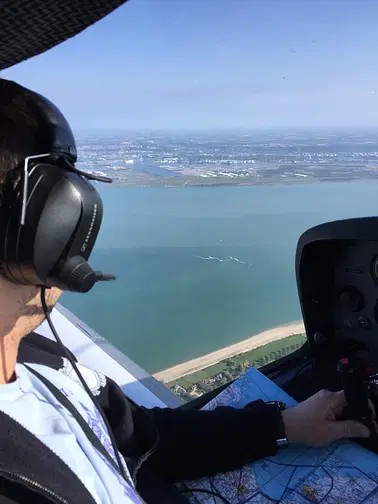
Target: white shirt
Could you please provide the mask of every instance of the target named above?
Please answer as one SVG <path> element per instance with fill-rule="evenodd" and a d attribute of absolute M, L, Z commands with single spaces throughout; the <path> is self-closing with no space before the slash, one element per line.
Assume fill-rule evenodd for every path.
<path fill-rule="evenodd" d="M 141 504 L 142 500 L 138 496 L 134 488 L 125 481 L 122 477 L 111 465 L 92 445 L 73 416 L 56 399 L 42 382 L 22 365 L 16 364 L 16 381 L 6 384 L 0 385 L 0 409 L 15 420 L 33 434 L 66 463 L 82 482 L 98 504 Z M 55 385 L 61 392 L 65 394 L 94 431 L 110 455 L 116 461 L 109 434 L 100 414 L 95 407 L 91 399 L 82 387 L 70 379 L 63 373 L 42 365 L 28 364 Z M 123 465 L 128 474 L 126 464 Z"/>

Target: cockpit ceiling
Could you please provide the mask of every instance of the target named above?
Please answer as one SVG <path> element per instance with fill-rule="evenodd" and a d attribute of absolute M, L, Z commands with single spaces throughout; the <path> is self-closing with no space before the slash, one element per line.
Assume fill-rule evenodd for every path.
<path fill-rule="evenodd" d="M 76 35 L 126 2 L 128 0 L 0 0 L 0 71 L 44 52 L 66 40 Z"/>

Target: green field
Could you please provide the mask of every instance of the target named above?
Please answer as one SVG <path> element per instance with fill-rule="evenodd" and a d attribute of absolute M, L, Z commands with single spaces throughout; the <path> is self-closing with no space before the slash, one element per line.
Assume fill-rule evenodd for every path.
<path fill-rule="evenodd" d="M 292 335 L 281 340 L 272 342 L 247 352 L 226 359 L 218 363 L 169 383 L 167 384 L 171 389 L 174 385 L 178 385 L 187 390 L 193 385 L 202 383 L 209 379 L 222 373 L 229 379 L 234 379 L 241 375 L 247 368 L 252 367 L 258 368 L 291 353 L 303 345 L 306 340 L 306 334 Z"/>

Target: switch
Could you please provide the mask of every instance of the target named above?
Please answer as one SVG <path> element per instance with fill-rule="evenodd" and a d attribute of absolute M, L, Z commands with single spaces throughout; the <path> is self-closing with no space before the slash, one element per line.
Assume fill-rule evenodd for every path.
<path fill-rule="evenodd" d="M 362 329 L 367 330 L 371 330 L 371 325 L 370 321 L 367 316 L 362 315 L 358 315 L 357 318 L 358 326 Z"/>

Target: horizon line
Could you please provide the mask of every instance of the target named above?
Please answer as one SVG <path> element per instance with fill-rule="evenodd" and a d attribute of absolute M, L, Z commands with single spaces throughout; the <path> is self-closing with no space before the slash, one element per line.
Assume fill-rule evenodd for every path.
<path fill-rule="evenodd" d="M 120 132 L 143 133 L 167 133 L 194 132 L 215 133 L 260 132 L 326 132 L 359 132 L 378 131 L 378 125 L 374 126 L 313 126 L 315 127 L 303 126 L 273 127 L 255 127 L 221 128 L 196 128 L 192 127 L 170 128 L 144 127 L 146 128 L 116 127 L 89 127 L 81 126 L 73 127 L 74 130 L 84 132 Z"/>

